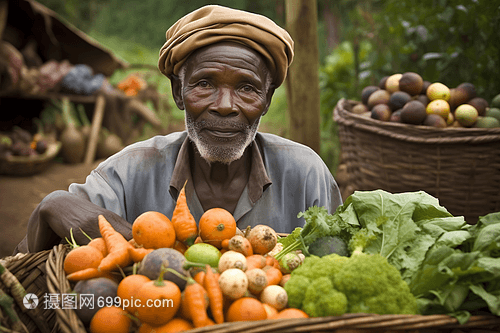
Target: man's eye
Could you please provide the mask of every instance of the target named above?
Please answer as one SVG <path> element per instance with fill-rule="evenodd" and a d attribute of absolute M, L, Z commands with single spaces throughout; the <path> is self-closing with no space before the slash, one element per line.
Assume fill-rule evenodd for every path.
<path fill-rule="evenodd" d="M 203 80 L 204 81 L 200 81 L 196 84 L 199 86 L 203 88 L 205 88 L 209 87 L 209 83 L 208 82 Z"/>
<path fill-rule="evenodd" d="M 246 85 L 242 87 L 242 90 L 245 92 L 251 92 L 255 90 L 251 85 Z"/>

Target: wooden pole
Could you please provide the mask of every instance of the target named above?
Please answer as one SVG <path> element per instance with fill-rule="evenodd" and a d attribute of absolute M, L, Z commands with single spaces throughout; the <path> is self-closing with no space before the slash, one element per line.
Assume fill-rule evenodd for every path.
<path fill-rule="evenodd" d="M 105 97 L 101 94 L 99 94 L 96 99 L 96 103 L 89 136 L 86 153 L 84 161 L 85 164 L 92 164 L 95 158 L 96 149 L 98 141 L 100 129 L 101 129 L 105 106 Z"/>
<path fill-rule="evenodd" d="M 318 153 L 320 152 L 320 101 L 319 78 L 319 58 L 317 28 L 317 0 L 286 0 L 286 23 L 287 29 L 295 43 L 295 53 L 293 62 L 289 69 L 287 81 L 287 93 L 289 113 L 289 135 L 290 139 L 309 146 Z"/>

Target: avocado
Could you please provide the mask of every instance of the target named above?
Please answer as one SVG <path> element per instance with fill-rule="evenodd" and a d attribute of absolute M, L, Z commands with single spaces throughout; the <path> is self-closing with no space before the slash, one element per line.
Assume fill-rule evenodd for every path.
<path fill-rule="evenodd" d="M 413 72 L 407 72 L 402 74 L 402 76 L 399 81 L 399 88 L 400 90 L 405 92 L 412 96 L 420 94 L 422 90 L 423 85 L 423 81 L 422 77 L 418 74 Z"/>
<path fill-rule="evenodd" d="M 346 242 L 338 236 L 325 236 L 319 238 L 311 244 L 309 246 L 308 250 L 311 255 L 315 255 L 321 257 L 331 254 L 335 253 L 341 256 L 346 256 L 346 257 L 350 255 L 348 249 Z"/>
<path fill-rule="evenodd" d="M 478 117 L 476 123 L 475 121 L 474 127 L 479 128 L 493 128 L 500 127 L 500 121 L 497 119 L 493 117 L 489 116 L 481 117 L 482 116 Z"/>
<path fill-rule="evenodd" d="M 440 128 L 444 128 L 447 127 L 447 123 L 446 122 L 442 116 L 435 114 L 428 114 L 425 119 L 423 123 L 424 125 L 434 127 Z"/>
<path fill-rule="evenodd" d="M 492 108 L 500 108 L 500 94 L 496 95 L 492 100 L 491 105 Z"/>
<path fill-rule="evenodd" d="M 467 102 L 467 104 L 472 105 L 477 111 L 479 116 L 484 116 L 485 112 L 489 105 L 487 101 L 484 98 L 480 97 L 475 97 Z"/>
<path fill-rule="evenodd" d="M 372 108 L 371 113 L 371 118 L 383 121 L 389 121 L 389 120 L 391 116 L 392 112 L 391 110 L 387 104 L 377 104 Z"/>
<path fill-rule="evenodd" d="M 476 97 L 476 89 L 474 85 L 472 83 L 464 82 L 457 86 L 457 89 L 464 89 L 466 92 L 468 96 L 468 99 L 466 100 L 470 100 Z"/>
<path fill-rule="evenodd" d="M 371 94 L 377 90 L 381 89 L 380 88 L 376 86 L 368 86 L 364 88 L 361 93 L 361 100 L 364 105 L 366 105 L 368 104 L 368 100 Z"/>
<path fill-rule="evenodd" d="M 369 96 L 367 104 L 368 108 L 371 110 L 375 105 L 380 104 L 387 104 L 390 98 L 390 94 L 388 91 L 381 89 L 375 91 Z"/>
<path fill-rule="evenodd" d="M 499 120 L 500 122 L 500 108 L 490 107 L 492 108 L 487 109 L 485 112 L 484 116 L 491 117 L 493 117 Z"/>
<path fill-rule="evenodd" d="M 411 95 L 406 92 L 401 91 L 397 91 L 393 93 L 392 93 L 389 99 L 388 104 L 390 108 L 394 111 L 402 108 L 405 104 L 411 100 Z"/>
<path fill-rule="evenodd" d="M 404 123 L 417 125 L 422 124 L 425 119 L 427 115 L 426 110 L 426 106 L 417 100 L 406 103 L 402 110 L 401 115 L 401 121 Z"/>

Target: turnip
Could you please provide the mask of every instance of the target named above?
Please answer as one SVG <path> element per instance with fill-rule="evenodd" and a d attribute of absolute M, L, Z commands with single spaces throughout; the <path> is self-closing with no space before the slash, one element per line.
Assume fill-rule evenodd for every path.
<path fill-rule="evenodd" d="M 279 285 L 283 287 L 285 286 L 286 282 L 290 279 L 291 275 L 292 274 L 284 274 L 281 279 Z"/>
<path fill-rule="evenodd" d="M 260 295 L 260 301 L 264 303 L 268 304 L 272 306 L 278 310 L 285 308 L 288 302 L 288 296 L 286 290 L 282 287 L 278 285 L 269 285 L 263 289 Z"/>
<path fill-rule="evenodd" d="M 232 251 L 231 250 L 226 252 L 220 257 L 218 265 L 219 272 L 221 273 L 228 269 L 235 268 L 244 271 L 247 269 L 247 264 L 246 257 L 242 254 L 238 252 Z"/>
<path fill-rule="evenodd" d="M 277 242 L 277 235 L 275 231 L 271 227 L 264 225 L 257 225 L 249 231 L 247 235 L 247 239 L 249 240 L 255 254 L 259 254 L 264 255 L 271 251 L 276 246 Z"/>
<path fill-rule="evenodd" d="M 283 244 L 279 242 L 275 245 L 275 246 L 271 251 L 266 254 L 272 256 L 273 256 L 273 257 L 280 252 L 283 248 Z"/>
<path fill-rule="evenodd" d="M 257 268 L 255 268 L 245 272 L 247 276 L 248 280 L 248 289 L 251 293 L 256 294 L 258 294 L 267 286 L 268 282 L 266 273 L 261 269 Z"/>
<path fill-rule="evenodd" d="M 235 268 L 229 268 L 220 274 L 218 282 L 220 287 L 223 294 L 229 298 L 234 300 L 243 297 L 247 291 L 248 285 L 248 279 L 246 274 L 242 270 Z"/>
<path fill-rule="evenodd" d="M 250 255 L 253 255 L 253 250 L 251 245 L 248 239 L 243 236 L 239 235 L 234 235 L 229 241 L 229 250 L 230 250 L 241 253 L 246 257 Z"/>
<path fill-rule="evenodd" d="M 280 266 L 280 269 L 283 274 L 288 274 L 290 273 L 299 266 L 301 265 L 302 261 L 300 257 L 296 254 L 296 253 L 292 252 L 287 254 L 282 258 L 278 261 Z"/>

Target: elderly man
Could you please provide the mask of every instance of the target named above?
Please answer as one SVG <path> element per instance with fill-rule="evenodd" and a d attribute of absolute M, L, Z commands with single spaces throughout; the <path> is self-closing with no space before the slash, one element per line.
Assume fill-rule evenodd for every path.
<path fill-rule="evenodd" d="M 207 209 L 217 207 L 224 208 L 233 214 L 239 228 L 265 223 L 279 232 L 291 232 L 295 227 L 303 225 L 304 221 L 297 218 L 297 214 L 313 205 L 324 206 L 332 213 L 342 202 L 336 182 L 321 158 L 310 148 L 274 135 L 257 132 L 261 117 L 267 112 L 275 89 L 283 82 L 293 57 L 293 41 L 285 30 L 264 16 L 219 6 L 205 6 L 183 17 L 166 32 L 167 40 L 160 52 L 159 70 L 170 79 L 175 103 L 184 112 L 187 131 L 156 137 L 133 144 L 101 163 L 87 178 L 85 184 L 71 184 L 68 191 L 57 191 L 48 195 L 33 212 L 29 222 L 27 236 L 16 250 L 34 252 L 49 248 L 68 236 L 71 227 L 78 243 L 88 242 L 79 229 L 92 236 L 98 236 L 97 216 L 102 213 L 126 238 L 131 238 L 131 223 L 144 211 L 159 211 L 171 219 L 179 191 L 186 182 L 186 196 L 189 208 L 197 221 Z"/>

